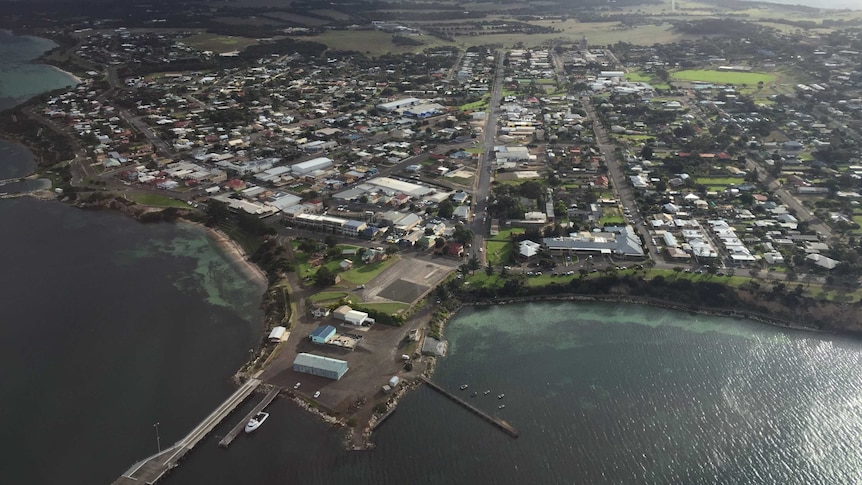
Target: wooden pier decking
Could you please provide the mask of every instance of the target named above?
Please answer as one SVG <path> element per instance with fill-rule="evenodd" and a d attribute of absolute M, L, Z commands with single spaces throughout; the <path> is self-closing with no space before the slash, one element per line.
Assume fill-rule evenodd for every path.
<path fill-rule="evenodd" d="M 232 442 L 244 429 L 247 423 L 258 413 L 268 406 L 278 395 L 282 389 L 278 387 L 275 387 L 268 392 L 261 402 L 256 405 L 252 410 L 219 441 L 219 446 L 227 448 Z"/>
<path fill-rule="evenodd" d="M 500 429 L 514 438 L 519 438 L 519 431 L 504 420 L 489 415 L 451 393 L 447 391 L 424 376 L 420 376 L 420 379 L 424 381 L 428 386 L 470 411 L 476 415 Z"/>
<path fill-rule="evenodd" d="M 114 482 L 113 485 L 154 484 L 159 480 L 171 469 L 213 429 L 251 394 L 261 383 L 260 379 L 251 378 L 240 387 L 186 436 L 182 439 L 166 449 L 159 452 L 136 463 Z"/>

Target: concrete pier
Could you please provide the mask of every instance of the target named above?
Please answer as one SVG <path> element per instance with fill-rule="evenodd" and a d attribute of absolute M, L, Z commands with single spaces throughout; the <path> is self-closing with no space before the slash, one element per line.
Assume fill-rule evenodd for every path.
<path fill-rule="evenodd" d="M 262 382 L 258 379 L 252 378 L 247 381 L 239 388 L 187 435 L 170 447 L 162 451 L 136 463 L 112 484 L 114 485 L 153 484 L 158 481 L 171 469 L 213 429 L 251 394 Z"/>
<path fill-rule="evenodd" d="M 504 420 L 491 416 L 468 403 L 434 383 L 429 379 L 423 376 L 419 377 L 430 387 L 470 411 L 476 415 L 500 429 L 514 438 L 519 437 L 519 432 L 512 426 Z"/>
<path fill-rule="evenodd" d="M 244 429 L 247 423 L 257 414 L 269 405 L 278 395 L 282 389 L 278 387 L 274 387 L 245 417 L 220 440 L 219 446 L 227 448 L 232 442 Z"/>

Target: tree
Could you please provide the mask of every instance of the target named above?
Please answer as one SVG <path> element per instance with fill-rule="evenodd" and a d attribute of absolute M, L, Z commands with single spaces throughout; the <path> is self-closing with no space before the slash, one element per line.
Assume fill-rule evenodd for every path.
<path fill-rule="evenodd" d="M 314 281 L 316 286 L 322 287 L 326 287 L 331 286 L 335 284 L 335 274 L 330 271 L 327 267 L 321 266 L 317 271 L 314 276 Z"/>
<path fill-rule="evenodd" d="M 301 239 L 298 246 L 299 250 L 306 253 L 312 253 L 318 251 L 318 244 L 315 240 L 307 239 Z"/>
<path fill-rule="evenodd" d="M 439 218 L 448 219 L 452 217 L 454 211 L 454 207 L 451 201 L 447 199 L 438 204 L 438 210 L 437 214 Z"/>
<path fill-rule="evenodd" d="M 469 243 L 473 240 L 474 234 L 472 231 L 462 224 L 456 224 L 453 234 L 453 240 L 465 245 Z"/>
<path fill-rule="evenodd" d="M 434 244 L 435 249 L 439 250 L 443 248 L 446 244 L 445 239 L 439 237 L 435 239 Z"/>
<path fill-rule="evenodd" d="M 467 264 L 467 268 L 472 275 L 476 270 L 480 269 L 480 263 L 476 255 L 474 255 L 468 260 Z"/>
<path fill-rule="evenodd" d="M 488 262 L 486 267 L 485 270 L 486 275 L 490 277 L 491 276 L 494 274 L 494 269 L 491 264 L 492 263 Z"/>
<path fill-rule="evenodd" d="M 338 241 L 336 237 L 332 235 L 327 235 L 324 240 L 324 242 L 327 247 L 331 248 L 335 247 L 338 243 Z"/>
<path fill-rule="evenodd" d="M 225 203 L 212 199 L 211 198 L 207 204 L 206 213 L 206 225 L 211 226 L 217 225 L 220 222 L 227 220 L 231 215 L 230 211 Z"/>

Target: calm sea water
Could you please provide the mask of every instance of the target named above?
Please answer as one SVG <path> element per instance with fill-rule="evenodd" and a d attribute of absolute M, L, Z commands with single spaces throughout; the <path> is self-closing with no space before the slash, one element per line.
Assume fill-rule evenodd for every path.
<path fill-rule="evenodd" d="M 47 39 L 31 36 L 23 36 L 15 35 L 7 31 L 0 30 L 0 110 L 9 108 L 33 96 L 67 86 L 75 86 L 75 81 L 72 77 L 53 67 L 43 64 L 36 64 L 30 62 L 57 45 L 53 42 Z"/>
<path fill-rule="evenodd" d="M 0 253 L 0 368 L 5 369 L 0 384 L 0 408 L 7 422 L 0 429 L 0 441 L 6 444 L 2 470 L 3 482 L 25 484 L 109 484 L 134 462 L 156 451 L 155 423 L 159 421 L 162 443 L 172 443 L 182 437 L 234 390 L 230 378 L 262 335 L 259 304 L 262 287 L 246 280 L 210 242 L 203 231 L 193 226 L 170 224 L 144 225 L 110 212 L 86 212 L 63 204 L 26 199 L 0 200 L 0 227 L 3 249 Z"/>
<path fill-rule="evenodd" d="M 600 484 L 669 483 L 772 484 L 859 483 L 862 460 L 862 374 L 862 344 L 856 340 L 783 330 L 748 321 L 699 316 L 632 305 L 544 303 L 465 311 L 448 325 L 451 354 L 440 363 L 435 380 L 490 413 L 501 416 L 520 430 L 521 438 L 514 440 L 425 387 L 407 396 L 391 419 L 375 435 L 376 449 L 368 452 L 342 452 L 336 447 L 337 435 L 320 424 L 308 423 L 291 405 L 276 402 L 270 421 L 253 436 L 240 438 L 227 452 L 208 442 L 168 479 L 169 484 L 305 483 L 310 484 L 372 483 L 377 484 L 562 484 L 581 483 Z M 470 386 L 466 392 L 457 390 L 462 383 Z"/>

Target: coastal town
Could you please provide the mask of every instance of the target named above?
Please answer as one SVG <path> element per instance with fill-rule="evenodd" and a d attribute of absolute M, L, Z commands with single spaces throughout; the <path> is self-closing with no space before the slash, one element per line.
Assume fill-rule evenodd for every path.
<path fill-rule="evenodd" d="M 307 410 L 350 429 L 347 442 L 353 450 L 372 447 L 371 432 L 394 408 L 400 395 L 432 375 L 435 361 L 446 354 L 445 322 L 464 303 L 496 304 L 528 297 L 564 296 L 667 299 L 700 283 L 740 291 L 735 300 L 709 286 L 692 304 L 710 310 L 737 300 L 742 311 L 795 326 L 794 315 L 806 314 L 821 327 L 832 318 L 836 329 L 859 331 L 852 308 L 859 303 L 862 247 L 862 45 L 859 22 L 820 28 L 777 29 L 736 19 L 715 20 L 706 14 L 674 25 L 685 36 L 662 43 L 617 41 L 594 45 L 586 34 L 544 42 L 529 42 L 531 35 L 544 35 L 568 21 L 558 14 L 522 21 L 517 42 L 462 45 L 438 40 L 471 32 L 471 19 L 457 27 L 397 18 L 332 28 L 357 35 L 382 35 L 412 49 L 374 55 L 328 46 L 319 28 L 292 27 L 276 37 L 212 34 L 196 29 L 124 25 L 120 21 L 99 19 L 41 33 L 62 39 L 63 66 L 80 79 L 74 88 L 37 97 L 1 121 L 4 135 L 31 140 L 11 125 L 21 117 L 38 130 L 67 140 L 70 152 L 63 162 L 40 167 L 39 176 L 53 180 L 52 196 L 87 207 L 133 205 L 203 223 L 235 240 L 247 260 L 266 271 L 267 332 L 239 375 L 282 390 Z M 510 27 L 498 25 L 475 37 L 511 35 Z M 835 304 L 834 310 L 819 310 L 815 300 Z M 494 416 L 506 417 L 501 404 Z"/>

